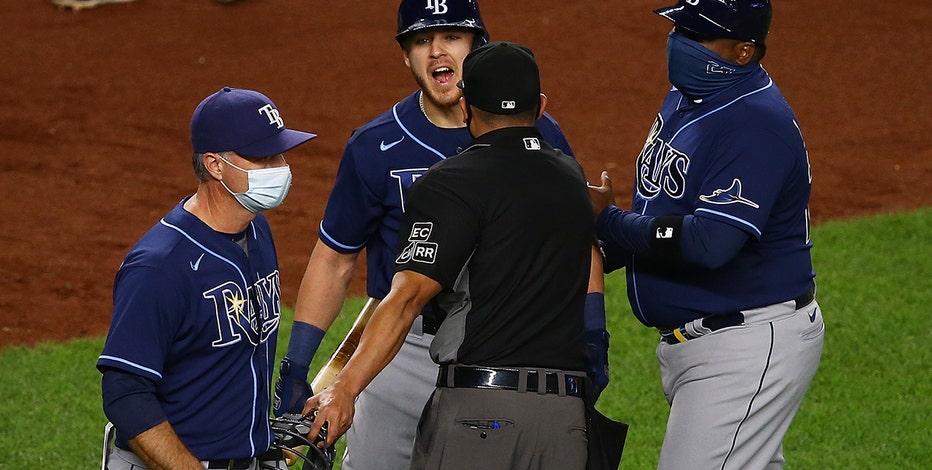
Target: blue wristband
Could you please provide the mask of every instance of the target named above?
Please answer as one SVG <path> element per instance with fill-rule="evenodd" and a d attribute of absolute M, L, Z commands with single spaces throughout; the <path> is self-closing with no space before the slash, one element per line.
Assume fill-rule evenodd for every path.
<path fill-rule="evenodd" d="M 306 371 L 318 349 L 325 334 L 325 331 L 313 325 L 303 322 L 295 321 L 293 325 L 286 356 L 293 365 L 298 369 Z"/>
<path fill-rule="evenodd" d="M 586 295 L 584 307 L 584 328 L 586 331 L 597 330 L 606 330 L 606 318 L 604 294 L 597 292 L 593 292 Z"/>

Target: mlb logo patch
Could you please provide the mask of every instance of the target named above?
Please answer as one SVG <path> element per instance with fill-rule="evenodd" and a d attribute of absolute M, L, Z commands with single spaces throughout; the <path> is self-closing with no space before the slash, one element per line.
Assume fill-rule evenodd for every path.
<path fill-rule="evenodd" d="M 674 227 L 657 227 L 656 232 L 655 239 L 668 239 L 673 238 L 674 232 Z"/>
<path fill-rule="evenodd" d="M 535 138 L 525 138 L 523 139 L 526 150 L 541 150 L 541 145 L 539 139 Z"/>
<path fill-rule="evenodd" d="M 505 110 L 514 109 L 516 108 L 516 102 L 514 101 L 502 101 L 501 104 L 501 109 Z"/>

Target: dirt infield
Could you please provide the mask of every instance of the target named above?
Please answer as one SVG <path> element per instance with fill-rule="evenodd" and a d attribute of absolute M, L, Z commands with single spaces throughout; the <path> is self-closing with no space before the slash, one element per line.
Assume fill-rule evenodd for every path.
<path fill-rule="evenodd" d="M 109 320 L 113 276 L 128 248 L 197 184 L 190 167 L 189 118 L 200 99 L 226 85 L 258 89 L 274 99 L 289 126 L 318 133 L 320 137 L 288 155 L 296 180 L 284 207 L 269 213 L 280 254 L 284 301 L 292 306 L 342 150 L 350 131 L 393 104 L 415 87 L 394 40 L 397 1 L 309 2 L 302 0 L 244 0 L 226 7 L 209 0 L 143 0 L 78 12 L 60 11 L 45 0 L 0 0 L 2 64 L 0 68 L 0 216 L 0 346 L 105 334 Z M 932 42 L 932 10 L 925 0 L 871 2 L 778 0 L 765 64 L 796 111 L 809 147 L 814 177 L 813 222 L 932 205 L 932 133 L 928 128 L 932 107 L 927 80 L 932 68 L 920 53 Z M 558 119 L 592 181 L 604 167 L 613 175 L 621 202 L 629 199 L 632 166 L 666 89 L 664 47 L 668 23 L 649 12 L 665 1 L 483 0 L 483 16 L 494 39 L 526 43 L 537 53 L 552 114 Z M 352 291 L 362 295 L 364 266 L 360 266 Z"/>

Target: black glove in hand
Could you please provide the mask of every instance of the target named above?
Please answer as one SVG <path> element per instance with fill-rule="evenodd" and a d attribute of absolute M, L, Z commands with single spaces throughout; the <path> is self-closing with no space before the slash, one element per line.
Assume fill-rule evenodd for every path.
<path fill-rule="evenodd" d="M 276 382 L 274 388 L 273 413 L 277 418 L 287 414 L 298 414 L 302 413 L 305 403 L 314 393 L 307 381 L 307 377 L 309 366 L 300 367 L 292 363 L 286 356 L 281 363 L 279 377 Z"/>

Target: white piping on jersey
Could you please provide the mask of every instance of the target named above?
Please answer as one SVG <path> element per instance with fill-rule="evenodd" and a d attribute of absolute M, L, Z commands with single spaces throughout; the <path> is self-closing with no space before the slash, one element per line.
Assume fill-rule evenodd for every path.
<path fill-rule="evenodd" d="M 203 245 L 195 240 L 180 228 L 171 224 L 170 224 L 163 219 L 161 219 L 159 223 L 177 231 L 186 237 L 190 241 L 202 249 L 206 252 L 231 265 L 235 268 L 240 275 L 244 283 L 244 286 L 248 286 L 245 277 L 239 267 L 230 261 L 207 248 Z M 107 355 L 101 355 L 99 358 L 111 360 L 129 365 L 140 370 L 154 374 L 160 379 L 164 377 L 158 371 L 124 359 Z"/>
<path fill-rule="evenodd" d="M 319 229 L 320 233 L 328 240 L 339 247 L 346 250 L 351 251 L 358 251 L 362 249 L 365 245 L 365 243 L 355 246 L 345 245 L 335 240 L 331 235 L 327 233 L 323 226 L 323 221 L 320 222 Z"/>
<path fill-rule="evenodd" d="M 155 375 L 161 379 L 162 375 L 155 370 L 127 360 L 118 357 L 107 355 L 101 355 L 99 359 L 105 359 L 126 364 L 138 369 L 144 371 L 151 373 Z"/>
<path fill-rule="evenodd" d="M 208 253 L 222 261 L 234 267 L 240 275 L 245 287 L 245 291 L 248 292 L 248 284 L 243 273 L 237 265 L 228 259 L 214 252 L 196 240 L 182 229 L 167 222 L 162 218 L 159 223 L 180 233 L 191 242 Z M 249 439 L 251 450 L 251 454 L 255 454 L 255 443 L 253 437 L 255 425 L 255 411 L 257 400 L 257 393 L 258 393 L 255 364 L 254 358 L 255 352 L 255 347 L 251 356 L 250 365 L 250 369 L 253 381 L 253 407 L 250 425 Z M 254 226 L 251 222 L 249 227 L 253 227 L 254 239 L 256 235 Z"/>
<path fill-rule="evenodd" d="M 238 266 L 228 259 L 216 253 L 197 241 L 182 229 L 167 222 L 162 218 L 160 223 L 178 232 L 194 244 L 208 253 L 226 263 L 234 267 L 241 277 L 245 291 L 248 291 L 249 284 L 247 282 L 245 276 Z"/>
<path fill-rule="evenodd" d="M 395 121 L 402 131 L 419 145 L 438 156 L 442 161 L 447 158 L 443 153 L 423 142 L 410 131 L 402 122 L 398 114 L 397 109 L 400 102 L 392 106 L 392 114 Z M 323 220 L 319 226 L 319 231 L 328 241 L 342 249 L 355 252 L 360 250 L 365 247 L 366 243 L 355 245 L 348 245 L 341 243 L 335 239 L 323 228 Z M 422 91 L 417 92 L 422 94 Z"/>
<path fill-rule="evenodd" d="M 250 367 L 253 383 L 253 405 L 251 410 L 250 429 L 249 433 L 250 455 L 256 455 L 256 447 L 254 439 L 254 435 L 256 419 L 256 411 L 258 399 L 258 387 L 257 372 L 255 368 L 255 356 L 257 348 L 254 348 L 250 356 Z M 266 354 L 268 354 L 268 346 L 266 343 Z M 266 383 L 271 383 L 271 378 L 269 378 Z M 270 373 L 272 368 L 270 366 Z"/>
<path fill-rule="evenodd" d="M 670 139 L 668 143 L 671 143 L 677 136 L 682 131 L 693 124 L 715 113 L 724 109 L 746 97 L 763 91 L 773 86 L 773 82 L 772 78 L 769 78 L 769 83 L 761 88 L 754 90 L 742 95 L 727 103 L 689 122 L 680 128 Z"/>
<path fill-rule="evenodd" d="M 756 233 L 759 237 L 763 234 L 761 232 L 757 227 L 746 221 L 742 219 L 733 216 L 729 214 L 709 209 L 700 208 L 695 210 L 698 212 L 704 212 L 720 216 L 734 221 L 746 226 Z"/>
<path fill-rule="evenodd" d="M 773 79 L 769 77 L 768 84 L 758 89 L 754 90 L 735 98 L 735 99 L 698 117 L 687 123 L 677 130 L 667 143 L 671 144 L 682 131 L 688 127 L 703 119 L 728 107 L 746 97 L 763 91 L 773 86 Z M 641 214 L 645 214 L 650 201 L 645 201 L 644 209 Z M 749 225 L 758 233 L 761 232 L 755 227 L 746 221 L 740 220 Z"/>
<path fill-rule="evenodd" d="M 773 86 L 773 79 L 768 77 L 768 83 L 760 88 L 749 92 L 737 97 L 733 100 L 698 117 L 679 128 L 669 140 L 669 145 L 683 130 L 701 120 L 728 107 L 746 97 L 763 91 Z M 737 222 L 748 227 L 760 236 L 761 232 L 758 228 L 749 222 L 739 218 L 720 212 L 712 210 L 699 208 L 695 212 L 705 212 L 717 215 Z M 632 256 L 632 266 L 631 266 L 633 289 L 635 293 L 634 297 L 637 303 L 636 314 L 640 319 L 646 321 L 646 319 L 640 306 L 639 295 L 637 287 L 637 274 L 633 268 L 634 258 Z M 641 215 L 645 214 L 650 203 L 649 199 L 645 201 Z"/>
<path fill-rule="evenodd" d="M 629 267 L 631 274 L 632 289 L 635 293 L 634 298 L 636 304 L 636 308 L 634 308 L 634 312 L 639 319 L 646 324 L 647 320 L 644 315 L 641 305 L 639 292 L 637 284 L 638 284 L 638 277 L 634 267 L 637 258 L 633 255 L 631 255 L 631 260 Z"/>
<path fill-rule="evenodd" d="M 428 150 L 432 152 L 442 159 L 446 159 L 446 156 L 442 153 L 426 144 L 419 139 L 404 126 L 399 117 L 397 111 L 397 107 L 401 102 L 395 104 L 392 108 L 392 113 L 395 121 L 404 132 L 416 142 L 423 147 Z M 419 91 L 418 93 L 423 93 L 423 91 Z"/>

